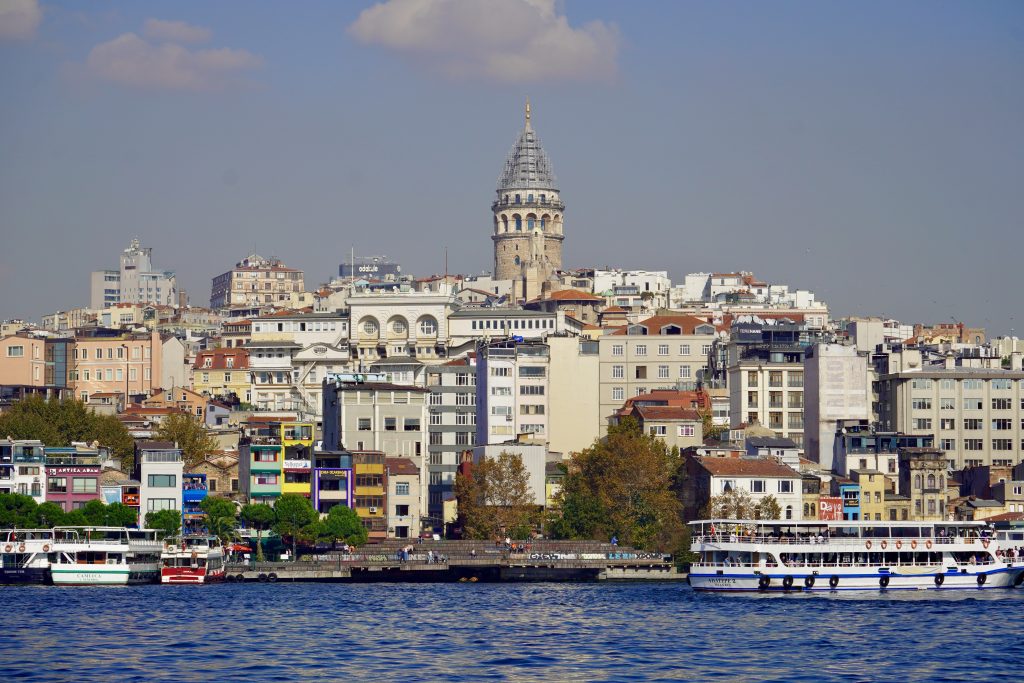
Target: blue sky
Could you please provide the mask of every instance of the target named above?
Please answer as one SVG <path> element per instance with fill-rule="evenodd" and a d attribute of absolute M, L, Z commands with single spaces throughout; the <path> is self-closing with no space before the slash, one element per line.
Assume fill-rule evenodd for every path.
<path fill-rule="evenodd" d="M 503 159 L 522 125 L 523 100 L 531 97 L 536 127 L 552 159 L 567 206 L 565 265 L 665 269 L 677 278 L 688 272 L 740 269 L 818 293 L 837 314 L 876 314 L 923 322 L 962 321 L 1020 335 L 1017 267 L 1024 244 L 1024 125 L 1024 4 L 1017 2 L 626 2 L 521 0 L 393 0 L 379 7 L 358 2 L 43 2 L 0 0 L 0 249 L 0 317 L 30 317 L 88 303 L 88 272 L 112 265 L 133 235 L 154 248 L 156 265 L 176 271 L 195 304 L 208 302 L 210 280 L 253 249 L 306 270 L 309 286 L 328 278 L 349 252 L 390 255 L 418 275 L 441 271 L 446 246 L 451 269 L 469 273 L 491 269 L 490 204 Z"/>

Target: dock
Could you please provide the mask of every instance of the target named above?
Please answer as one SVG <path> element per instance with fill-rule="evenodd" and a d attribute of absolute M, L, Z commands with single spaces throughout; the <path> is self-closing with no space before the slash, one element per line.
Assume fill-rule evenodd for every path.
<path fill-rule="evenodd" d="M 484 541 L 416 541 L 412 539 L 393 539 L 365 546 L 351 553 L 333 551 L 303 556 L 295 562 L 268 562 L 227 565 L 227 580 L 233 582 L 496 582 L 519 581 L 646 581 L 685 580 L 685 574 L 679 573 L 668 554 L 643 551 L 595 541 L 534 541 L 522 549 L 510 549 Z M 401 559 L 402 548 L 410 549 L 407 559 Z"/>

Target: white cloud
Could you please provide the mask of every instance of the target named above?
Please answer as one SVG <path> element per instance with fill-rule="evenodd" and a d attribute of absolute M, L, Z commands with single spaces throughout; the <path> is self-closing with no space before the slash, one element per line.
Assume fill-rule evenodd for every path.
<path fill-rule="evenodd" d="M 246 50 L 225 48 L 193 50 L 172 42 L 153 44 L 133 33 L 126 33 L 108 42 L 98 45 L 91 50 L 86 61 L 87 69 L 93 76 L 128 86 L 145 88 L 193 90 L 201 91 L 218 90 L 238 84 L 242 72 L 262 65 L 262 59 Z"/>
<path fill-rule="evenodd" d="M 150 18 L 146 20 L 143 29 L 143 34 L 149 38 L 156 40 L 180 43 L 206 43 L 212 38 L 212 31 L 208 28 L 191 25 L 182 21 L 163 20 Z"/>
<path fill-rule="evenodd" d="M 0 39 L 23 39 L 33 37 L 42 17 L 42 12 L 37 0 L 0 0 Z"/>
<path fill-rule="evenodd" d="M 615 75 L 619 38 L 615 25 L 597 21 L 573 28 L 565 16 L 557 13 L 554 0 L 387 0 L 363 11 L 348 31 L 362 43 L 380 45 L 420 59 L 450 76 L 487 78 L 509 82 L 530 82 L 608 79 Z"/>

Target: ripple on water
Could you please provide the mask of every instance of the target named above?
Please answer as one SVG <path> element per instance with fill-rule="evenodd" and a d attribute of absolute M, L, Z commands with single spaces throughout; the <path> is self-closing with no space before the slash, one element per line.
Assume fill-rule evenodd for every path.
<path fill-rule="evenodd" d="M 104 589 L 0 587 L 6 611 L 4 637 L 0 639 L 0 670 L 5 680 L 44 681 L 83 678 L 128 681 L 216 679 L 274 681 L 332 678 L 426 681 L 527 680 L 628 680 L 673 679 L 746 681 L 987 680 L 1024 667 L 1024 591 L 898 595 L 782 596 L 697 595 L 683 585 L 609 584 L 286 584 L 227 584 L 202 588 L 150 586 Z"/>

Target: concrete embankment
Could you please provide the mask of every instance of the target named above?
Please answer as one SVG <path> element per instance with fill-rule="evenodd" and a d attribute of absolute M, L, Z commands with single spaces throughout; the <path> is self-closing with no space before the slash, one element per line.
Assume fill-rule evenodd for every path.
<path fill-rule="evenodd" d="M 306 556 L 295 562 L 228 564 L 228 581 L 237 581 L 443 582 L 560 581 L 646 581 L 685 580 L 686 575 L 677 571 L 669 556 L 598 542 L 571 542 L 535 541 L 528 544 L 513 544 L 512 548 L 481 541 L 429 541 L 419 542 L 399 539 L 368 545 L 352 553 L 328 552 Z"/>

